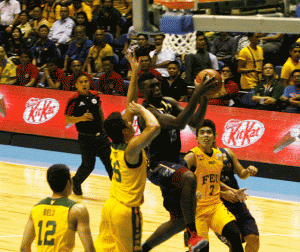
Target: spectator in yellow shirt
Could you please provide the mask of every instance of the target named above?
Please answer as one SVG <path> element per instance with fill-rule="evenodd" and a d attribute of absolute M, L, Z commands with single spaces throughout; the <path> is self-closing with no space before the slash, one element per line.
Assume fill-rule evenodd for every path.
<path fill-rule="evenodd" d="M 16 71 L 17 66 L 7 59 L 5 49 L 2 47 L 0 47 L 0 84 L 11 84 L 9 85 L 15 84 L 17 80 Z"/>
<path fill-rule="evenodd" d="M 67 7 L 69 7 L 69 15 L 74 21 L 76 18 L 76 16 L 78 12 L 82 12 L 82 11 L 86 13 L 87 17 L 89 22 L 91 22 L 93 18 L 92 13 L 92 8 L 88 5 L 87 4 L 82 2 L 82 0 L 73 0 L 73 3 Z M 61 6 L 59 5 L 58 4 L 56 11 L 56 18 L 57 20 L 60 19 L 60 10 Z"/>

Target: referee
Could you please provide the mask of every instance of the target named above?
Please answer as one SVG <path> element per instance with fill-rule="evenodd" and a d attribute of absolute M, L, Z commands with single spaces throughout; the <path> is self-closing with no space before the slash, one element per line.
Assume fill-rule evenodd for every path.
<path fill-rule="evenodd" d="M 112 169 L 110 159 L 110 152 L 111 154 L 110 143 L 106 134 L 103 130 L 104 113 L 101 107 L 101 101 L 96 91 L 90 91 L 90 82 L 87 76 L 83 74 L 78 77 L 75 86 L 78 92 L 70 98 L 65 111 L 65 120 L 67 125 L 75 123 L 78 133 L 78 137 L 82 158 L 82 163 L 78 169 L 77 172 L 73 178 L 73 192 L 77 195 L 82 195 L 81 185 L 94 169 L 95 165 L 96 156 L 99 156 L 105 167 L 111 180 L 112 176 Z"/>

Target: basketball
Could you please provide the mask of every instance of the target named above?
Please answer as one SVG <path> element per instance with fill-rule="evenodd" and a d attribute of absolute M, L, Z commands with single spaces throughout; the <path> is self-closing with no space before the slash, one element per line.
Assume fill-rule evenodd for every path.
<path fill-rule="evenodd" d="M 222 87 L 222 79 L 220 74 L 218 71 L 211 69 L 205 69 L 200 72 L 199 73 L 195 79 L 195 84 L 200 84 L 202 81 L 203 77 L 207 74 L 208 77 L 215 77 L 215 81 L 213 85 L 212 85 L 210 89 L 211 91 L 206 94 L 211 95 L 218 93 Z"/>

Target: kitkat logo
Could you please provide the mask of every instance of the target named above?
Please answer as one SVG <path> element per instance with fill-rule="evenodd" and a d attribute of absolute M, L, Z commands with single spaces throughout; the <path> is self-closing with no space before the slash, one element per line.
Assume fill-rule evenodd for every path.
<path fill-rule="evenodd" d="M 33 124 L 40 124 L 45 122 L 49 120 L 54 117 L 59 110 L 59 102 L 56 100 L 52 98 L 46 98 L 42 99 L 36 98 L 31 98 L 27 101 L 25 110 L 23 114 L 23 118 L 26 123 Z"/>
<path fill-rule="evenodd" d="M 256 120 L 243 120 L 243 121 L 236 119 L 232 119 L 228 121 L 227 121 L 225 125 L 224 132 L 222 136 L 222 140 L 223 144 L 229 147 L 234 148 L 240 148 L 248 146 L 254 143 L 259 140 L 264 133 L 265 129 L 264 124 Z"/>

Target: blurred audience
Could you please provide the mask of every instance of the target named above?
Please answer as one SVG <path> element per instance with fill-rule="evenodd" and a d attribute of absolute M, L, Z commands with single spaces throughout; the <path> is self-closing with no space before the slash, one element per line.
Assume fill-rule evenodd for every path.
<path fill-rule="evenodd" d="M 296 69 L 292 72 L 291 76 L 292 82 L 293 80 L 293 85 L 290 85 L 286 87 L 285 88 L 281 97 L 282 98 L 280 98 L 283 103 L 285 112 L 294 113 L 300 113 L 300 69 Z"/>
<path fill-rule="evenodd" d="M 82 11 L 77 13 L 75 21 L 76 26 L 84 26 L 85 28 L 87 37 L 91 40 L 93 40 L 93 36 L 95 29 L 92 24 L 93 23 L 89 22 L 87 16 L 85 12 Z M 73 32 L 74 34 L 74 30 L 73 28 Z"/>
<path fill-rule="evenodd" d="M 256 109 L 262 110 L 279 111 L 280 109 L 279 105 L 280 99 L 280 98 L 283 93 L 284 88 L 282 84 L 276 77 L 275 69 L 273 64 L 271 63 L 266 63 L 263 67 L 263 78 L 258 84 L 255 89 L 254 94 L 252 98 L 253 101 L 257 102 L 257 106 Z"/>
<path fill-rule="evenodd" d="M 46 0 L 46 1 L 44 5 L 42 5 L 43 10 L 42 15 L 47 21 L 53 25 L 53 23 L 57 21 L 56 14 L 56 6 L 57 8 L 56 0 Z"/>
<path fill-rule="evenodd" d="M 104 30 L 100 29 L 97 29 L 94 35 L 94 45 L 91 47 L 89 51 L 88 56 L 84 64 L 84 69 L 87 69 L 87 72 L 93 76 L 98 76 L 103 73 L 102 62 L 102 58 L 106 57 L 107 56 L 113 56 L 114 54 L 113 49 L 110 45 L 105 43 L 104 40 L 105 35 Z"/>
<path fill-rule="evenodd" d="M 230 106 L 232 104 L 233 106 L 235 98 L 238 96 L 239 90 L 238 84 L 233 81 L 233 74 L 230 65 L 224 65 L 221 69 L 221 74 L 222 82 L 224 86 L 224 89 L 218 94 L 210 96 L 208 103 L 210 105 Z"/>
<path fill-rule="evenodd" d="M 32 29 L 31 25 L 29 23 L 29 15 L 27 11 L 22 11 L 19 16 L 19 18 L 20 24 L 16 27 L 19 27 L 21 30 L 22 34 L 24 38 L 29 38 L 33 30 Z"/>
<path fill-rule="evenodd" d="M 207 38 L 203 32 L 198 31 L 196 34 L 196 47 L 197 53 L 195 54 L 189 54 L 185 56 L 186 72 L 185 70 L 186 77 L 185 79 L 190 86 L 194 86 L 194 81 L 199 72 L 200 72 L 205 69 L 213 69 L 218 70 L 218 62 L 216 56 L 210 53 L 209 50 L 209 43 Z"/>
<path fill-rule="evenodd" d="M 111 56 L 107 56 L 102 59 L 102 65 L 104 73 L 99 77 L 98 84 L 98 89 L 102 94 L 117 95 L 122 95 L 124 96 L 125 94 L 123 86 L 124 86 L 124 81 L 121 75 L 115 72 L 114 70 L 113 57 Z"/>
<path fill-rule="evenodd" d="M 58 58 L 52 57 L 49 60 L 48 58 L 46 65 L 44 69 L 44 72 L 41 78 L 40 82 L 38 86 L 39 87 L 54 89 L 60 89 L 65 77 L 64 76 L 64 72 L 63 70 L 58 68 L 57 66 Z"/>
<path fill-rule="evenodd" d="M 235 43 L 234 38 L 230 36 L 228 32 L 219 32 L 216 37 L 213 41 L 211 48 L 211 53 L 215 55 L 219 61 L 223 62 L 225 64 L 231 64 L 233 61 L 234 57 L 236 53 L 236 47 Z"/>
<path fill-rule="evenodd" d="M 37 67 L 31 63 L 32 58 L 31 56 L 31 52 L 28 50 L 22 50 L 19 52 L 20 62 L 21 64 L 17 66 L 16 72 L 17 74 L 17 85 L 29 87 L 33 87 L 37 85 L 37 83 L 39 76 L 39 71 Z"/>
<path fill-rule="evenodd" d="M 64 58 L 65 54 L 66 53 L 68 49 L 68 45 L 71 40 L 72 33 L 74 26 L 75 28 L 75 23 L 69 16 L 69 8 L 66 6 L 61 6 L 60 10 L 60 14 L 61 18 L 55 22 L 51 28 L 49 33 L 48 38 L 54 42 L 60 51 L 61 53 L 62 58 Z"/>
<path fill-rule="evenodd" d="M 115 39 L 116 39 L 121 35 L 122 23 L 121 16 L 122 18 L 122 16 L 119 10 L 113 7 L 113 0 L 104 0 L 103 3 L 103 7 L 100 11 L 98 15 L 94 20 L 98 27 L 112 34 Z"/>
<path fill-rule="evenodd" d="M 21 9 L 19 1 L 15 0 L 2 0 L 4 1 L 0 2 L 0 32 L 3 31 L 7 32 L 5 33 L 10 33 L 12 32 L 12 28 L 17 24 L 21 10 Z"/>
<path fill-rule="evenodd" d="M 16 65 L 18 65 L 20 64 L 19 55 L 19 51 L 22 50 L 26 50 L 27 48 L 25 40 L 23 39 L 21 29 L 18 27 L 14 27 L 11 34 L 11 37 L 7 42 L 5 45 L 6 54 L 9 59 Z"/>
<path fill-rule="evenodd" d="M 5 50 L 4 48 L 0 46 L 0 73 L 1 71 L 0 80 L 0 84 L 6 84 L 11 85 L 16 83 L 17 82 L 16 69 L 17 67 L 11 60 L 7 59 Z"/>
<path fill-rule="evenodd" d="M 49 32 L 50 31 L 48 26 L 44 25 L 43 25 L 38 28 L 39 39 L 36 43 L 31 50 L 32 50 L 33 55 L 33 59 L 32 63 L 38 67 L 40 72 L 41 71 L 46 67 L 47 61 L 50 57 L 55 57 L 59 62 L 60 58 L 60 54 L 54 42 L 52 41 L 48 38 Z"/>
<path fill-rule="evenodd" d="M 140 56 L 149 55 L 150 52 L 156 48 L 148 43 L 149 38 L 148 35 L 140 33 L 140 34 L 137 35 L 137 40 L 138 46 L 134 51 L 135 54 L 138 59 Z"/>
<path fill-rule="evenodd" d="M 74 32 L 75 39 L 72 41 L 69 47 L 65 57 L 64 64 L 64 71 L 69 71 L 69 68 L 68 68 L 70 60 L 79 60 L 83 66 L 89 54 L 89 51 L 93 44 L 91 40 L 86 37 L 86 33 L 85 28 L 84 26 L 76 26 Z"/>
<path fill-rule="evenodd" d="M 263 62 L 263 49 L 259 46 L 261 34 L 259 33 L 246 33 L 250 41 L 250 45 L 244 48 L 239 52 L 238 61 L 238 71 L 241 75 L 240 84 L 242 90 L 248 91 L 253 90 L 261 79 L 262 68 Z"/>
<path fill-rule="evenodd" d="M 93 78 L 87 73 L 82 70 L 83 68 L 82 63 L 78 60 L 73 60 L 72 62 L 71 60 L 70 68 L 72 72 L 72 74 L 64 78 L 63 84 L 62 86 L 62 90 L 71 91 L 76 91 L 75 83 L 76 83 L 78 77 L 82 74 L 86 75 L 88 78 L 91 84 L 90 89 L 92 90 L 96 90 L 96 88 L 93 82 Z"/>
<path fill-rule="evenodd" d="M 168 72 L 167 67 L 170 62 L 175 60 L 175 55 L 173 52 L 169 51 L 162 50 L 163 44 L 163 43 L 165 36 L 164 34 L 159 34 L 155 36 L 155 50 L 150 52 L 150 56 L 152 61 L 152 65 L 154 69 L 161 73 L 162 76 L 165 77 L 169 77 L 169 73 Z"/>
<path fill-rule="evenodd" d="M 169 76 L 167 79 L 167 83 L 169 84 L 168 88 L 165 94 L 163 95 L 170 97 L 171 97 L 180 102 L 187 102 L 188 98 L 187 82 L 183 79 L 180 76 L 180 66 L 178 62 L 179 61 L 172 61 L 168 63 L 167 69 Z"/>
<path fill-rule="evenodd" d="M 291 73 L 296 69 L 300 69 L 300 43 L 296 43 L 291 45 L 290 50 L 289 52 L 290 56 L 284 64 L 282 68 L 281 73 L 280 79 L 284 86 L 285 87 L 286 87 L 293 84 L 293 79 L 289 77 L 291 77 Z"/>

